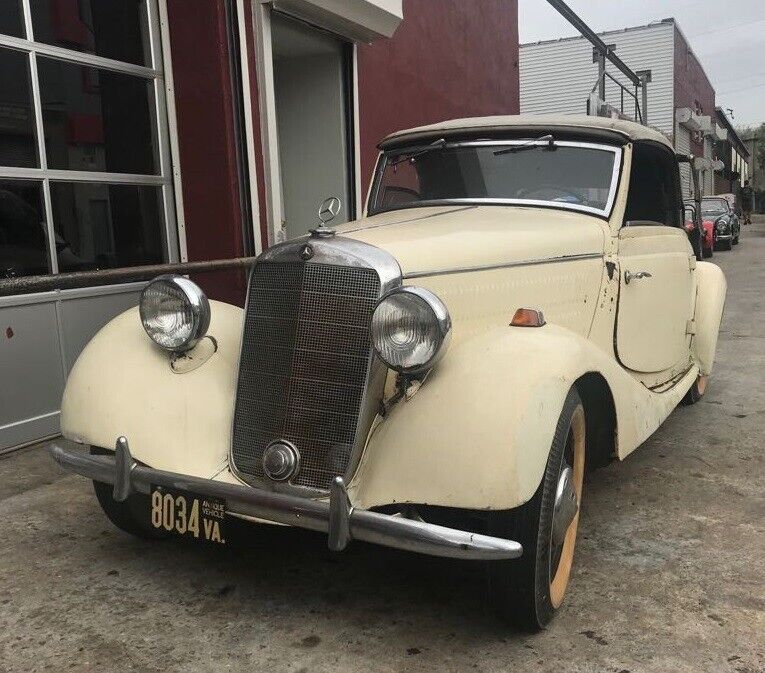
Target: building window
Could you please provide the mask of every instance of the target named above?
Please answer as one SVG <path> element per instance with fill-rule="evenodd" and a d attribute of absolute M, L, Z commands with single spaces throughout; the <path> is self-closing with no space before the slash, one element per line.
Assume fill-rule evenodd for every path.
<path fill-rule="evenodd" d="M 0 278 L 160 263 L 178 259 L 159 27 L 157 0 L 1 0 L 0 5 Z"/>

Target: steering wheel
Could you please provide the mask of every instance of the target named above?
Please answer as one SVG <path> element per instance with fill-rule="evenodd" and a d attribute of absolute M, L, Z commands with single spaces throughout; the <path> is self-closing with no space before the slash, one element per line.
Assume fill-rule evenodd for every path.
<path fill-rule="evenodd" d="M 574 203 L 581 204 L 584 202 L 580 195 L 566 189 L 551 185 L 544 185 L 524 193 L 520 197 L 528 200 L 535 199 L 552 201 L 557 200 L 566 200 L 573 199 Z"/>

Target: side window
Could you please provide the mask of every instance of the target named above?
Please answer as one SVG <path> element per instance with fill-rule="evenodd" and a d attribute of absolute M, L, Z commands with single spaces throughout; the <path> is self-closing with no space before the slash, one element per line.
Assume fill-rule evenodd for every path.
<path fill-rule="evenodd" d="M 670 226 L 679 226 L 682 209 L 679 188 L 679 180 L 677 163 L 673 154 L 665 148 L 655 144 L 636 142 L 633 148 L 632 166 L 624 224 L 649 223 Z"/>

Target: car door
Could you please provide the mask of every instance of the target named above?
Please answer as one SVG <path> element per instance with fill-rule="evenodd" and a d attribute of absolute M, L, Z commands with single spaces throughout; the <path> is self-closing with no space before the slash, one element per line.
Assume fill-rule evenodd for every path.
<path fill-rule="evenodd" d="M 695 256 L 683 229 L 662 225 L 657 223 L 623 227 L 619 237 L 620 285 L 616 335 L 616 347 L 619 360 L 626 367 L 637 372 L 648 373 L 664 371 L 688 361 L 695 292 Z"/>
<path fill-rule="evenodd" d="M 679 186 L 679 175 L 674 155 L 656 144 L 641 145 L 636 142 L 632 155 L 632 167 L 625 219 L 618 236 L 620 287 L 614 344 L 618 358 L 624 367 L 639 373 L 655 373 L 685 367 L 689 360 L 696 287 L 695 271 L 696 258 L 682 225 L 682 203 Z"/>

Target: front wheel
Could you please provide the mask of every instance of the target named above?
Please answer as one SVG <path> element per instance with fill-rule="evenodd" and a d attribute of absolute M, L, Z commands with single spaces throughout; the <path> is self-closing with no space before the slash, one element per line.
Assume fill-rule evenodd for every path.
<path fill-rule="evenodd" d="M 116 501 L 113 496 L 113 485 L 101 482 L 93 481 L 94 489 L 98 502 L 109 520 L 118 528 L 132 535 L 146 539 L 161 539 L 167 537 L 168 533 L 163 529 L 154 528 L 151 524 L 150 515 L 150 499 L 148 495 L 137 493 L 133 493 L 123 502 Z M 114 452 L 97 447 L 91 447 L 91 455 L 110 455 Z"/>
<path fill-rule="evenodd" d="M 576 389 L 572 388 L 567 397 L 557 424 L 543 479 L 533 498 L 521 507 L 505 512 L 498 512 L 491 520 L 492 534 L 519 541 L 523 546 L 523 554 L 520 558 L 506 561 L 488 562 L 489 600 L 499 616 L 522 628 L 536 630 L 547 625 L 561 605 L 569 582 L 577 536 L 585 464 L 586 440 L 584 408 Z"/>

